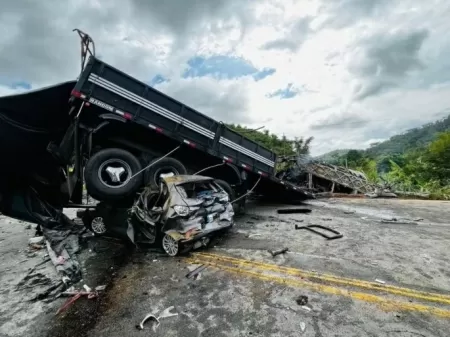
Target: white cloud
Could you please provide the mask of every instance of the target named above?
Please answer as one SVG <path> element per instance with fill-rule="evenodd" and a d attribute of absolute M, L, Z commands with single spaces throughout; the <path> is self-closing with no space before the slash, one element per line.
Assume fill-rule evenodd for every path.
<path fill-rule="evenodd" d="M 225 122 L 238 122 L 257 127 L 263 125 L 273 132 L 291 137 L 300 136 L 314 136 L 313 154 L 339 148 L 362 148 L 375 139 L 384 139 L 396 133 L 432 120 L 450 106 L 450 87 L 446 82 L 450 68 L 448 41 L 450 37 L 449 5 L 443 0 L 406 0 L 398 4 L 383 0 L 283 1 L 268 0 L 257 2 L 235 0 L 143 1 L 139 0 L 107 1 L 69 0 L 48 2 L 4 0 L 0 17 L 0 95 L 15 93 L 6 84 L 19 81 L 29 82 L 33 89 L 77 77 L 79 70 L 79 41 L 72 29 L 78 27 L 91 34 L 96 43 L 97 53 L 103 60 L 144 81 L 150 81 L 157 73 L 171 80 L 157 87 L 199 110 Z M 257 82 L 250 77 L 219 81 L 208 77 L 187 79 L 181 77 L 189 59 L 197 55 L 210 56 L 217 54 L 241 57 L 249 61 L 258 69 L 275 68 L 277 72 Z M 287 87 L 290 82 L 299 94 L 291 99 L 269 98 L 267 94 Z"/>

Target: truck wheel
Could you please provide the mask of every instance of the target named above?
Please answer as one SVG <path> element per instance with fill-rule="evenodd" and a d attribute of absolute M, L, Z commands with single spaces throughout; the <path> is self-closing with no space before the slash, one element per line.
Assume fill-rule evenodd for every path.
<path fill-rule="evenodd" d="M 184 175 L 188 173 L 184 165 L 179 161 L 173 158 L 167 157 L 160 160 L 148 169 L 145 173 L 145 181 L 146 185 L 159 186 L 161 178 L 165 175 Z M 159 159 L 156 159 L 152 162 L 155 162 Z"/>
<path fill-rule="evenodd" d="M 230 184 L 229 184 L 225 181 L 224 180 L 216 179 L 215 182 L 226 191 L 229 196 L 229 200 L 232 201 L 235 199 L 235 193 L 233 189 Z"/>
<path fill-rule="evenodd" d="M 141 187 L 142 181 L 141 174 L 131 179 L 132 176 L 141 170 L 141 166 L 137 158 L 129 152 L 118 148 L 109 148 L 100 151 L 93 155 L 87 162 L 84 173 L 87 191 L 95 199 L 102 201 L 115 201 L 129 197 L 136 192 Z"/>

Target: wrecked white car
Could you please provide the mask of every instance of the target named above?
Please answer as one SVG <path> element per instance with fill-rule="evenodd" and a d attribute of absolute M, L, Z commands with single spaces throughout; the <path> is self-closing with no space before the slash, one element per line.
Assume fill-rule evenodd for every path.
<path fill-rule="evenodd" d="M 234 223 L 234 212 L 227 193 L 211 177 L 182 175 L 163 178 L 159 190 L 148 187 L 141 193 L 131 209 L 129 221 L 135 232 L 136 236 L 144 236 L 147 242 L 156 243 L 160 240 L 162 247 L 167 254 L 171 256 L 207 245 L 212 235 L 232 227 Z"/>
<path fill-rule="evenodd" d="M 159 188 L 155 188 L 154 185 L 144 188 L 131 207 L 124 208 L 116 207 L 106 203 L 100 203 L 92 210 L 87 210 L 78 215 L 83 221 L 86 227 L 97 235 L 105 235 L 130 239 L 135 244 L 141 244 L 160 245 L 168 255 L 172 256 L 205 246 L 209 243 L 212 236 L 231 228 L 234 224 L 234 211 L 227 192 L 212 178 L 194 175 L 180 175 L 178 176 L 162 177 Z"/>

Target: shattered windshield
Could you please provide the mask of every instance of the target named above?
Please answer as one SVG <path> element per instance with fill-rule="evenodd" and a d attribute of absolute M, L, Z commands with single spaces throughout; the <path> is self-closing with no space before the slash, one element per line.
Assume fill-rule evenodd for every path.
<path fill-rule="evenodd" d="M 217 193 L 221 191 L 217 185 L 210 181 L 205 182 L 201 182 L 181 184 L 176 186 L 178 193 L 184 198 L 193 198 L 191 199 L 201 198 L 205 196 L 213 193 Z"/>

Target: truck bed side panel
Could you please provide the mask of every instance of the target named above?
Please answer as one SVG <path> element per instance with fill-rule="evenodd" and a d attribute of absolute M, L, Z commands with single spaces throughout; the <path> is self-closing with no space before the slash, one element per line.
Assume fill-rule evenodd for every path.
<path fill-rule="evenodd" d="M 150 128 L 158 127 L 168 131 L 171 135 L 179 139 L 184 139 L 199 145 L 204 148 L 207 152 L 220 158 L 227 157 L 240 166 L 246 166 L 255 171 L 262 171 L 270 176 L 274 174 L 275 154 L 243 136 L 227 128 L 213 119 L 191 108 L 139 81 L 103 62 L 91 57 L 75 89 L 85 95 L 90 102 L 118 114 L 131 114 L 133 121 Z"/>

